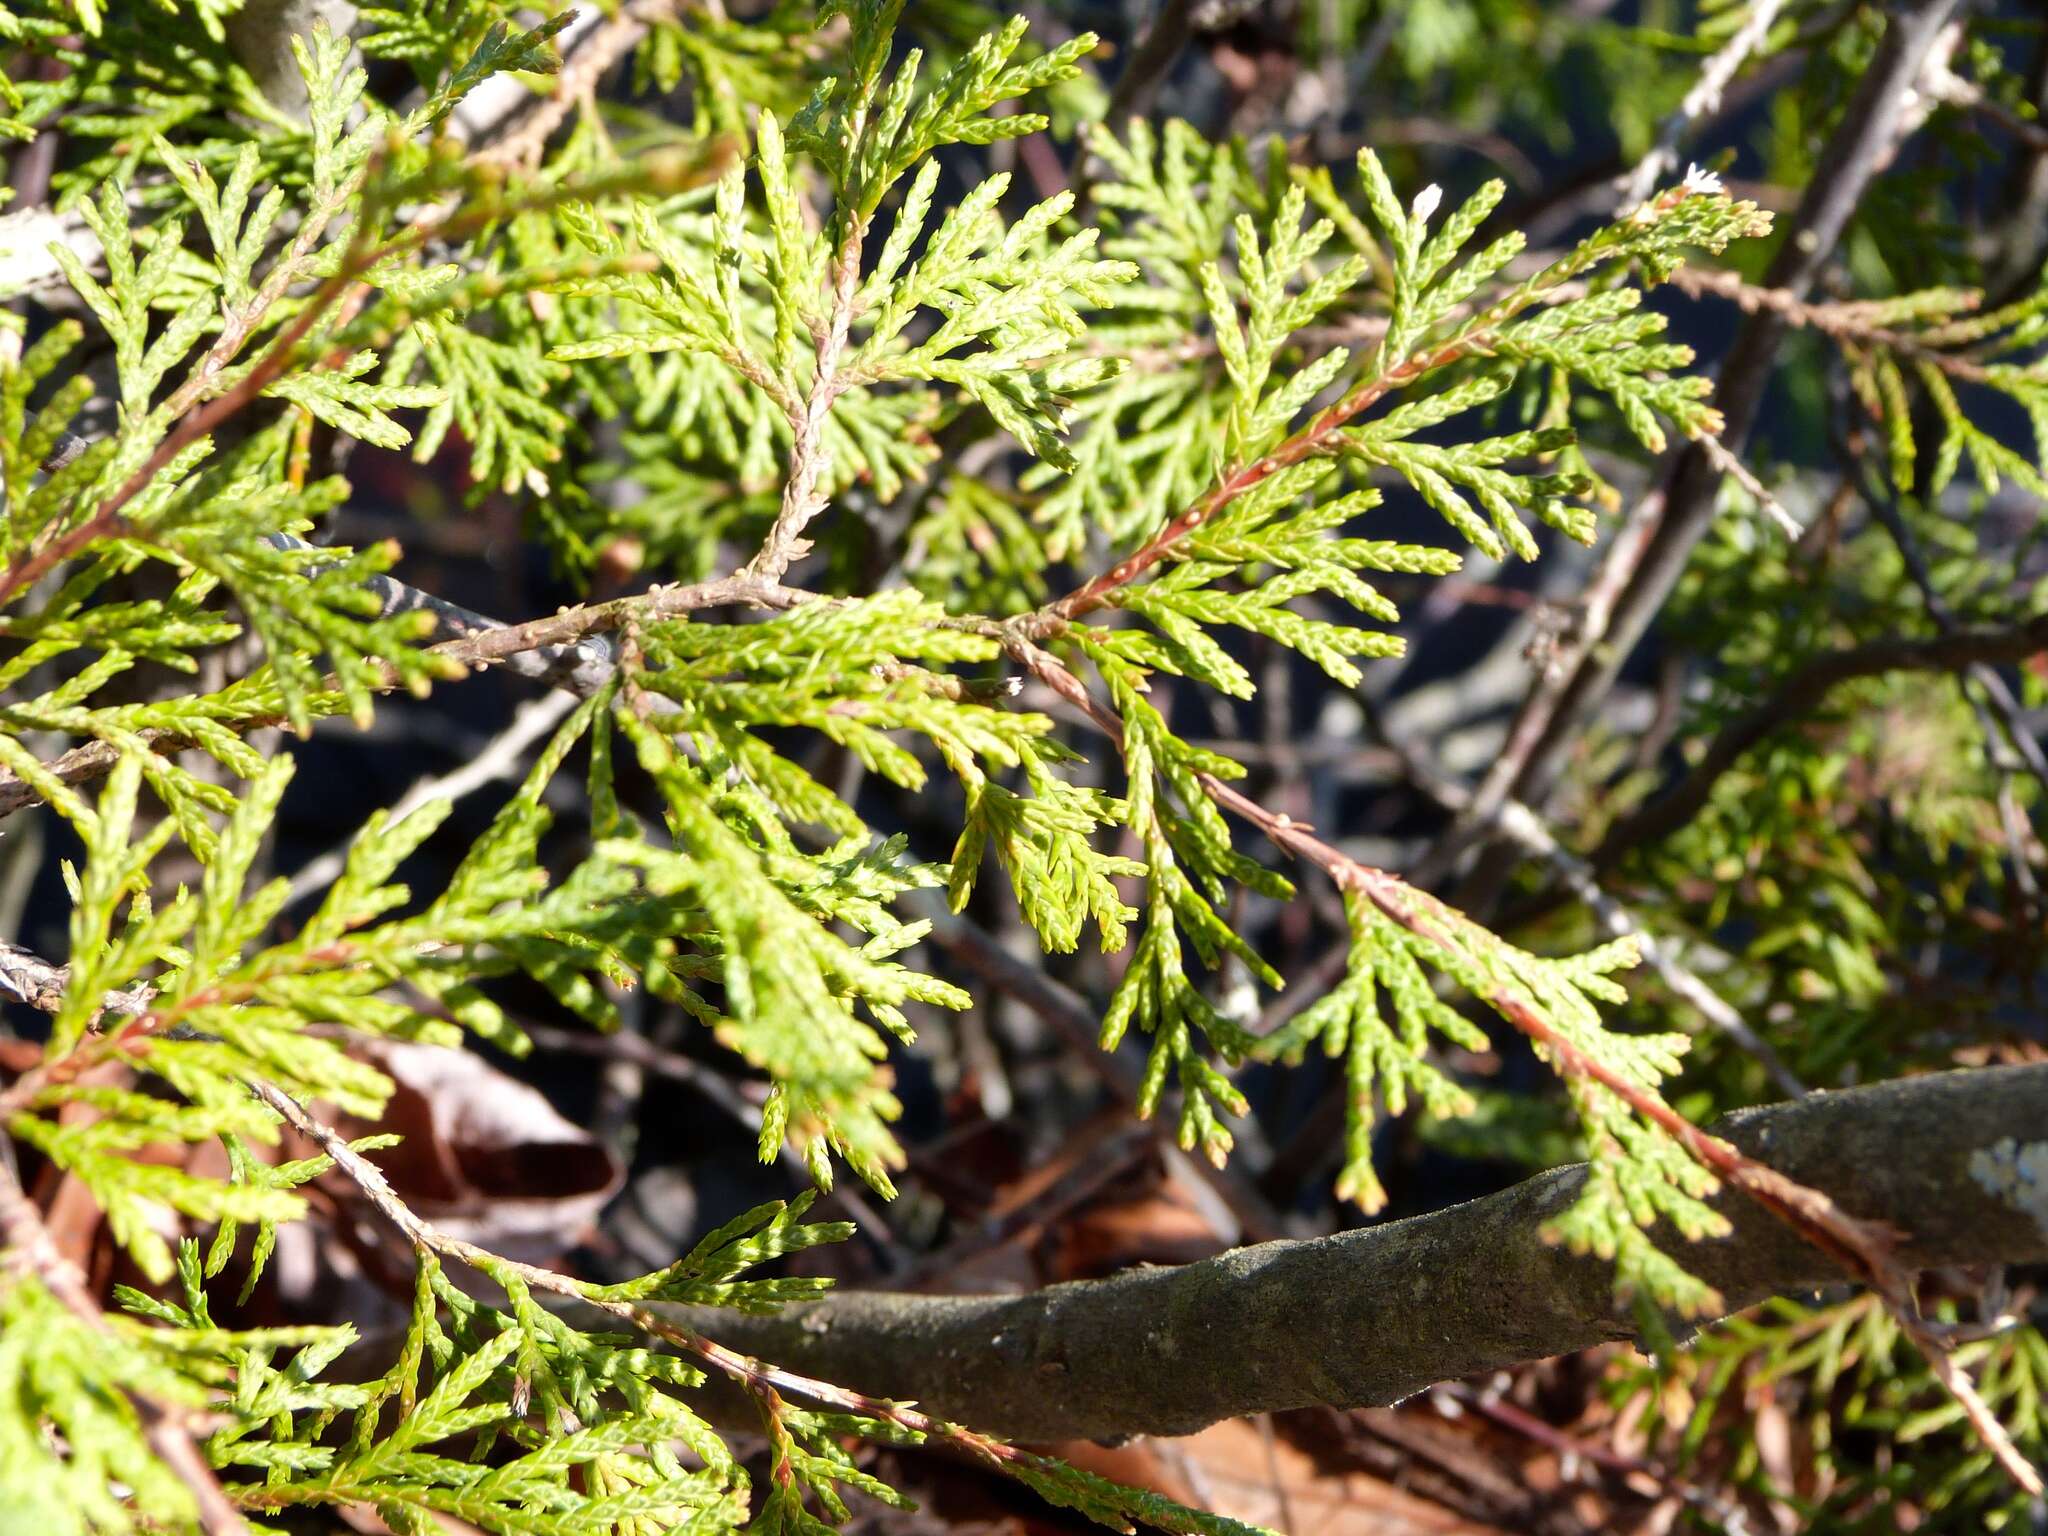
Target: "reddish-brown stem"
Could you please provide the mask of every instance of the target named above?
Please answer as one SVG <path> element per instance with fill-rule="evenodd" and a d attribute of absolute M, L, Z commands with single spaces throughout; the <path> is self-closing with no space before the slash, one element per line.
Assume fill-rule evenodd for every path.
<path fill-rule="evenodd" d="M 1896 1240 L 1889 1228 L 1850 1216 L 1823 1193 L 1792 1181 L 1688 1121 L 1655 1093 L 1585 1051 L 1561 1034 L 1540 1011 L 1509 987 L 1495 985 L 1480 990 L 1481 999 L 1550 1055 L 1560 1072 L 1597 1083 L 1679 1142 L 1701 1164 L 1772 1211 L 1853 1272 L 1882 1284 L 1894 1269 L 1889 1256 Z M 1211 800 L 1255 826 L 1279 848 L 1318 867 L 1337 885 L 1366 897 L 1388 919 L 1446 953 L 1463 954 L 1465 949 L 1444 920 L 1450 914 L 1436 899 L 1384 871 L 1360 863 L 1314 835 L 1312 829 L 1270 811 L 1220 779 L 1205 773 L 1197 777 Z"/>
<path fill-rule="evenodd" d="M 1887 1227 L 1850 1216 L 1823 1193 L 1789 1179 L 1686 1120 L 1654 1092 L 1578 1048 L 1514 990 L 1496 985 L 1480 990 L 1482 1000 L 1549 1054 L 1560 1072 L 1597 1083 L 1677 1140 L 1698 1162 L 1778 1216 L 1850 1270 L 1880 1285 L 1890 1285 L 1897 1269 L 1890 1258 L 1896 1235 Z M 1198 773 L 1197 782 L 1213 802 L 1259 829 L 1278 848 L 1321 869 L 1338 887 L 1365 897 L 1387 918 L 1446 953 L 1464 955 L 1441 903 L 1391 874 L 1363 864 L 1314 835 L 1313 829 L 1264 807 L 1214 774 Z M 1059 660 L 1027 640 L 1011 636 L 1010 653 L 1120 745 L 1122 725 Z"/>
<path fill-rule="evenodd" d="M 1164 560 L 1177 544 L 1237 498 L 1278 471 L 1329 449 L 1331 435 L 1390 393 L 1454 361 L 1481 344 L 1489 331 L 1464 334 L 1430 351 L 1414 355 L 1392 369 L 1375 375 L 1322 413 L 1313 423 L 1271 452 L 1235 470 L 1206 495 L 1166 525 L 1143 546 L 1071 592 L 1036 611 L 1027 622 L 1030 635 L 1042 639 L 1061 625 L 1107 604 L 1114 593 Z"/>

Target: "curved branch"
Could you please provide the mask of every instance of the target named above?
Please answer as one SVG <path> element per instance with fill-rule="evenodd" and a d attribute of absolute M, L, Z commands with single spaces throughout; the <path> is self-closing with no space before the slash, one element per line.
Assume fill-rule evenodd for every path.
<path fill-rule="evenodd" d="M 1588 859 L 1596 871 L 1610 870 L 1631 848 L 1658 840 L 1685 825 L 1703 809 L 1717 781 L 1747 752 L 1778 729 L 1815 711 L 1834 687 L 1851 680 L 1901 671 L 1961 671 L 1996 663 L 2012 663 L 2048 650 L 2048 615 L 2038 615 L 2021 624 L 1998 629 L 1954 630 L 1928 640 L 1885 639 L 1822 655 L 1789 676 L 1765 699 L 1721 728 L 1698 763 L 1670 791 L 1614 825 Z"/>
<path fill-rule="evenodd" d="M 1316 1404 L 1352 1407 L 1392 1403 L 1436 1382 L 1638 1335 L 1632 1309 L 1615 1301 L 1611 1265 L 1545 1243 L 1541 1229 L 1577 1197 L 1585 1167 L 1576 1164 L 1449 1210 L 1319 1239 L 1262 1244 L 1182 1267 L 1143 1268 L 1012 1297 L 850 1293 L 762 1318 L 656 1309 L 715 1329 L 729 1346 L 884 1397 L 915 1399 L 929 1413 L 1025 1441 L 1189 1433 L 1222 1418 Z M 2048 1216 L 2039 1193 L 2005 1193 L 1984 1171 L 2002 1141 L 2040 1138 L 2048 1121 L 2048 1064 L 1922 1076 L 1731 1115 L 1715 1129 L 1737 1146 L 1871 1218 L 1906 1230 L 1899 1257 L 1911 1267 L 2048 1260 Z M 1839 1265 L 1747 1199 L 1726 1190 L 1714 1202 L 1734 1225 L 1731 1237 L 1691 1244 L 1658 1233 L 1685 1266 L 1717 1287 L 1731 1309 L 1842 1279 Z"/>
<path fill-rule="evenodd" d="M 771 581 L 739 576 L 652 588 L 646 593 L 573 608 L 520 624 L 508 624 L 454 604 L 386 575 L 375 575 L 362 584 L 379 598 L 378 618 L 413 610 L 429 612 L 434 620 L 432 649 L 473 669 L 501 665 L 512 672 L 586 698 L 606 684 L 616 665 L 605 635 L 630 621 L 648 622 L 713 607 L 746 606 L 782 610 L 813 599 L 809 593 Z M 67 786 L 91 782 L 110 772 L 123 750 L 108 739 L 87 741 L 42 765 L 45 771 Z M 36 789 L 11 770 L 0 766 L 0 820 L 41 801 Z M 135 733 L 151 749 L 169 754 L 193 745 L 175 730 L 152 728 Z M 283 716 L 263 716 L 236 722 L 238 730 L 282 724 Z M 308 547 L 303 540 L 280 533 L 269 540 L 280 548 Z"/>

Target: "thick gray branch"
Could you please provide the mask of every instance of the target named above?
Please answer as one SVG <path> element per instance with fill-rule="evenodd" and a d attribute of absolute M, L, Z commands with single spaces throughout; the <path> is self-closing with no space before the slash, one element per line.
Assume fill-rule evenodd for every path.
<path fill-rule="evenodd" d="M 351 0 L 246 0 L 240 9 L 227 19 L 226 28 L 231 49 L 270 102 L 287 115 L 302 122 L 306 121 L 310 95 L 293 46 L 294 39 L 310 40 L 318 22 L 325 21 L 333 36 L 347 37 L 356 24 L 356 7 Z"/>
<path fill-rule="evenodd" d="M 1502 1193 L 1432 1214 L 1315 1240 L 1267 1243 L 1180 1268 L 1143 1268 L 1009 1298 L 851 1293 L 760 1319 L 668 1308 L 736 1349 L 870 1394 L 916 1400 L 928 1413 L 1023 1441 L 1188 1433 L 1226 1417 L 1318 1404 L 1346 1407 L 1389 1404 L 1436 1382 L 1636 1335 L 1630 1311 L 1613 1300 L 1611 1266 L 1546 1244 L 1540 1230 L 1576 1197 L 1585 1173 L 1577 1166 L 1540 1175 Z M 2048 1190 L 2016 1199 L 1979 1178 L 2001 1142 L 2048 1138 L 2048 1064 L 1921 1076 L 1738 1114 L 1716 1127 L 1731 1142 L 1859 1215 L 1892 1223 L 1905 1234 L 1900 1259 L 1908 1268 L 2048 1260 Z M 1832 1261 L 1749 1201 L 1725 1191 L 1716 1203 L 1734 1226 L 1731 1237 L 1688 1245 L 1661 1234 L 1685 1266 L 1717 1287 L 1730 1309 L 1842 1279 Z"/>

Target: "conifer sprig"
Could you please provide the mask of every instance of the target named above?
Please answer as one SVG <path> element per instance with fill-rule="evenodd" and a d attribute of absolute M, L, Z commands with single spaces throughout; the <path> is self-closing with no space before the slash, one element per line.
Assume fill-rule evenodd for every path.
<path fill-rule="evenodd" d="M 1105 605 L 1235 500 L 1276 473 L 1315 457 L 1379 446 L 1489 399 L 1500 390 L 1477 384 L 1388 418 L 1375 432 L 1345 438 L 1342 430 L 1385 398 L 1468 358 L 1498 356 L 1578 370 L 1615 396 L 1646 445 L 1662 446 L 1651 406 L 1674 412 L 1689 434 L 1713 430 L 1715 417 L 1701 401 L 1701 383 L 1661 388 L 1639 375 L 1691 360 L 1685 348 L 1644 348 L 1642 338 L 1663 324 L 1654 314 L 1623 321 L 1638 299 L 1627 287 L 1525 319 L 1532 308 L 1590 272 L 1640 261 L 1654 280 L 1671 271 L 1688 246 L 1720 251 L 1729 241 L 1766 233 L 1769 216 L 1714 189 L 1684 185 L 1659 195 L 1621 223 L 1609 225 L 1475 313 L 1452 320 L 1460 305 L 1520 252 L 1520 236 L 1508 235 L 1452 272 L 1448 266 L 1505 190 L 1493 182 L 1431 232 L 1428 223 L 1441 198 L 1433 188 L 1403 209 L 1370 149 L 1358 157 L 1366 198 L 1395 252 L 1393 318 L 1368 368 L 1345 394 L 1275 446 L 1229 466 L 1209 491 L 1122 559 L 1039 612 L 1033 623 L 1039 635 Z M 1252 245 L 1265 331 L 1311 317 L 1366 270 L 1357 256 L 1285 307 Z M 1481 547 L 1495 554 L 1499 545 L 1466 515 L 1442 474 L 1457 458 L 1394 454 L 1389 460 Z M 1521 527 L 1505 491 L 1476 476 L 1471 486 L 1501 526 Z M 1564 447 L 1562 438 L 1511 439 L 1491 452 L 1495 459 Z M 1289 194 L 1275 230 L 1290 256 L 1303 202 Z M 1268 411 L 1272 431 L 1308 399 L 1283 399 Z M 1228 297 L 1214 275 L 1204 279 L 1213 317 Z M 1315 250 L 1329 237 L 1319 224 L 1301 249 Z M 1526 532 L 1509 535 L 1530 556 Z M 1467 460 L 1476 469 L 1489 463 L 1484 452 Z M 1589 538 L 1591 525 L 1578 521 L 1572 531 Z M 1260 338 L 1268 348 L 1281 338 L 1276 334 Z"/>
<path fill-rule="evenodd" d="M 1565 500 L 1588 486 L 1574 475 L 1512 473 L 1503 464 L 1572 448 L 1574 433 L 1556 426 L 1441 446 L 1417 438 L 1501 398 L 1516 364 L 1531 362 L 1605 391 L 1646 446 L 1662 446 L 1661 411 L 1692 435 L 1716 426 L 1700 381 L 1662 377 L 1691 354 L 1652 341 L 1663 320 L 1634 313 L 1639 291 L 1625 285 L 1589 295 L 1578 286 L 1591 274 L 1664 276 L 1689 246 L 1714 250 L 1767 228 L 1767 219 L 1705 180 L 1676 187 L 1516 283 L 1497 281 L 1522 244 L 1513 234 L 1459 263 L 1460 255 L 1503 191 L 1492 183 L 1432 228 L 1440 199 L 1432 188 L 1404 208 L 1370 150 L 1358 158 L 1362 192 L 1382 238 L 1353 229 L 1350 255 L 1324 267 L 1315 260 L 1339 231 L 1333 217 L 1303 227 L 1310 198 L 1302 181 L 1286 186 L 1263 232 L 1249 215 L 1233 220 L 1235 282 L 1214 259 L 1194 266 L 1231 401 L 1213 486 L 1119 562 L 1004 629 L 1012 655 L 1089 714 L 1122 748 L 1150 884 L 1143 935 L 1105 1018 L 1103 1042 L 1113 1045 L 1134 1021 L 1154 1039 L 1139 1108 L 1149 1113 L 1170 1076 L 1182 1087 L 1181 1141 L 1221 1160 L 1231 1143 L 1216 1110 L 1239 1110 L 1241 1095 L 1205 1058 L 1205 1047 L 1235 1064 L 1253 1043 L 1187 979 L 1183 935 L 1211 970 L 1228 958 L 1274 986 L 1280 979 L 1215 910 L 1231 884 L 1283 895 L 1289 888 L 1233 849 L 1218 794 L 1242 769 L 1179 743 L 1144 697 L 1147 674 L 1165 671 L 1239 698 L 1252 695 L 1251 676 L 1211 630 L 1237 627 L 1291 648 L 1347 687 L 1361 680 L 1355 658 L 1399 654 L 1393 636 L 1300 613 L 1295 605 L 1326 594 L 1385 624 L 1399 615 L 1359 572 L 1442 573 L 1458 568 L 1455 552 L 1342 536 L 1380 497 L 1373 488 L 1318 495 L 1347 466 L 1391 468 L 1487 555 L 1537 552 L 1520 514 L 1525 507 L 1581 538 L 1591 537 L 1591 513 Z M 1682 1148 L 1621 1128 L 1597 1094 L 1580 1102 L 1615 1175 L 1588 1199 L 1603 1225 L 1573 1237 L 1623 1259 L 1621 1282 L 1675 1305 L 1688 1301 L 1683 1275 L 1641 1240 L 1637 1227 L 1661 1210 L 1689 1232 L 1702 1229 L 1702 1177 Z M 1335 403 L 1300 417 L 1347 372 L 1348 350 L 1331 347 L 1283 377 L 1274 363 L 1306 328 L 1377 268 L 1386 281 L 1390 312 L 1376 348 Z M 1199 237 L 1223 238 L 1218 216 L 1190 217 L 1188 159 L 1171 139 L 1156 182 L 1146 156 L 1116 155 L 1140 186 L 1125 200 L 1169 232 L 1152 251 L 1182 256 Z M 1676 1067 L 1669 1047 L 1634 1046 L 1601 1030 L 1587 993 L 1612 1000 L 1612 986 L 1586 970 L 1544 972 L 1545 1006 L 1582 1022 L 1585 1043 L 1653 1083 Z M 1428 963 L 1494 1002 L 1465 949 L 1435 947 L 1430 932 L 1408 934 Z M 1090 661 L 1112 696 L 1108 711 L 1039 642 L 1071 646 Z M 1412 966 L 1415 959 L 1360 944 L 1350 987 L 1361 998 L 1378 964 Z M 1117 607 L 1147 624 L 1145 631 L 1080 626 L 1079 617 Z M 1210 160 L 1205 171 L 1227 200 L 1245 185 L 1224 161 Z M 1368 1203 L 1377 1184 L 1355 1155 L 1341 1179 Z M 1351 1071 L 1363 1086 L 1373 1029 L 1359 1023 Z M 1354 1153 L 1363 1148 L 1370 1106 L 1357 1107 L 1349 1133 Z M 1515 952 L 1490 941 L 1483 946 L 1498 978 Z M 1414 393 L 1382 417 L 1361 421 L 1380 402 Z M 1402 970 L 1415 1019 L 1429 1017 Z"/>

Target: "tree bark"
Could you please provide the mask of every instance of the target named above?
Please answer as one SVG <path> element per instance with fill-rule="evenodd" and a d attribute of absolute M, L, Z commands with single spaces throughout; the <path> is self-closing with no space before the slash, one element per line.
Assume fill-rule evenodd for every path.
<path fill-rule="evenodd" d="M 317 22 L 325 20 L 335 37 L 348 37 L 356 23 L 356 7 L 351 0 L 248 0 L 226 23 L 230 47 L 267 98 L 277 109 L 302 122 L 306 121 L 310 103 L 305 78 L 300 72 L 293 44 L 294 38 L 309 41 Z"/>
<path fill-rule="evenodd" d="M 658 1307 L 734 1349 L 874 1395 L 915 1401 L 926 1412 L 1009 1438 L 1031 1441 L 1190 1433 L 1221 1418 L 1321 1404 L 1343 1408 L 1389 1404 L 1437 1382 L 1638 1335 L 1634 1313 L 1614 1298 L 1611 1266 L 1546 1243 L 1540 1230 L 1578 1195 L 1585 1167 L 1577 1164 L 1444 1211 L 1318 1239 L 1265 1243 L 1184 1267 L 1142 1268 L 1017 1296 L 932 1296 L 853 1292 L 760 1318 L 714 1309 Z M 2048 1261 L 2048 1179 L 2028 1184 L 2025 1154 L 2048 1167 L 2048 1064 L 1921 1076 L 1734 1114 L 1715 1127 L 1726 1139 L 1852 1211 L 1901 1229 L 1900 1261 L 1909 1267 Z M 1728 1311 L 1842 1280 L 1837 1265 L 1758 1207 L 1726 1190 L 1714 1201 L 1733 1224 L 1731 1236 L 1688 1245 L 1666 1230 L 1654 1235 L 1687 1267 L 1719 1289 Z"/>

